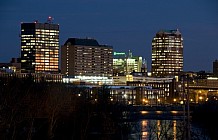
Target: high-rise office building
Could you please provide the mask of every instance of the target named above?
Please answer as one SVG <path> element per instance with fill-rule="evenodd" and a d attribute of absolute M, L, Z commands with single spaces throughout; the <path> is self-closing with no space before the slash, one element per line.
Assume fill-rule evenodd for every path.
<path fill-rule="evenodd" d="M 113 76 L 123 76 L 128 75 L 132 72 L 141 72 L 143 65 L 143 61 L 141 56 L 133 56 L 131 51 L 130 50 L 128 54 L 127 54 L 124 52 L 114 52 L 113 55 Z"/>
<path fill-rule="evenodd" d="M 35 22 L 31 23 L 21 23 L 21 72 L 26 73 L 58 73 L 59 69 L 58 70 L 59 52 L 59 25 L 57 24 L 53 24 L 51 20 L 51 17 L 49 17 L 48 22 L 44 23 Z"/>
<path fill-rule="evenodd" d="M 152 69 L 151 67 L 152 76 L 157 77 L 169 77 L 178 76 L 183 70 L 183 39 L 181 34 L 178 29 L 176 30 L 162 30 L 156 33 L 156 36 L 153 38 L 152 43 Z"/>
<path fill-rule="evenodd" d="M 113 61 L 112 56 L 113 49 L 112 46 L 104 45 L 99 45 L 99 43 L 94 39 L 87 38 L 83 39 L 77 38 L 69 38 L 61 48 L 61 73 L 67 76 L 68 77 L 72 77 L 82 79 L 87 79 L 94 80 L 99 79 L 99 82 L 102 78 L 100 77 L 112 77 L 112 65 Z"/>

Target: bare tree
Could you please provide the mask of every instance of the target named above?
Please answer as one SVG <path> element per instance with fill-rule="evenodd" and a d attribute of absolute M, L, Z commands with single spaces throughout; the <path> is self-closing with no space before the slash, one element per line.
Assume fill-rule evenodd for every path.
<path fill-rule="evenodd" d="M 54 137 L 54 133 L 57 126 L 57 122 L 58 120 L 61 116 L 61 114 L 66 113 L 68 113 L 73 110 L 69 110 L 72 109 L 71 102 L 72 104 L 72 98 L 71 94 L 64 85 L 61 84 L 51 83 L 49 85 L 48 83 L 48 88 L 46 92 L 47 92 L 47 98 L 45 99 L 46 103 L 45 110 L 46 108 L 46 112 L 48 115 L 48 138 L 51 139 Z"/>
<path fill-rule="evenodd" d="M 25 113 L 23 109 L 22 109 L 25 99 L 30 92 L 31 92 L 32 82 L 27 80 L 27 79 L 22 80 L 15 77 L 13 77 L 9 79 L 5 79 L 1 88 L 2 89 L 0 95 L 1 99 L 0 108 L 0 117 L 1 121 L 0 127 L 6 131 L 3 135 L 5 135 L 10 139 L 16 139 L 16 133 L 17 125 L 22 122 L 23 122 L 25 118 L 24 116 Z"/>

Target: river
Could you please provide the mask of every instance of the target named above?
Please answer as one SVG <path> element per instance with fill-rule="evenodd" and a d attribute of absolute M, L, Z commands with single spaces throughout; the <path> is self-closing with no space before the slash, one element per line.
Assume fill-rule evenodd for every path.
<path fill-rule="evenodd" d="M 154 112 L 148 112 L 144 115 L 142 111 L 143 117 L 142 117 L 138 120 L 137 121 L 125 122 L 125 124 L 130 126 L 130 132 L 127 137 L 127 139 L 134 140 L 180 140 L 189 139 L 186 137 L 192 137 L 191 138 L 191 139 L 202 140 L 209 140 L 209 138 L 205 132 L 203 128 L 201 128 L 195 124 L 193 124 L 190 120 L 190 131 L 187 128 L 187 119 L 186 121 L 183 117 L 183 120 L 181 115 L 179 118 L 178 114 L 176 117 L 169 117 L 171 119 L 166 119 L 167 117 L 164 117 L 164 119 L 157 119 L 161 117 L 158 117 L 153 119 L 149 116 L 153 116 Z M 187 136 L 188 132 L 191 135 Z"/>

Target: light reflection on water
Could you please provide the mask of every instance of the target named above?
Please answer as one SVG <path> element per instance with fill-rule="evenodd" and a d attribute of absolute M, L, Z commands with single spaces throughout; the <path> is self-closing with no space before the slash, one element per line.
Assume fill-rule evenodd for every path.
<path fill-rule="evenodd" d="M 176 135 L 177 131 L 176 128 L 176 120 L 173 120 L 173 134 L 174 140 L 176 140 Z"/>
<path fill-rule="evenodd" d="M 139 122 L 140 132 L 142 134 L 137 135 L 140 137 L 138 138 L 144 140 L 157 139 L 168 139 L 177 140 L 178 135 L 177 132 L 177 125 L 181 125 L 181 121 L 177 120 L 142 120 Z"/>
<path fill-rule="evenodd" d="M 183 121 L 184 120 L 158 120 L 144 119 L 132 125 L 132 132 L 128 137 L 128 139 L 147 140 L 184 140 L 187 131 L 185 131 L 186 129 L 185 125 Z M 199 140 L 204 139 L 209 139 L 207 136 L 203 138 L 199 130 L 198 133 L 194 127 L 192 127 L 191 133 L 195 133 L 195 138 Z M 137 129 L 138 131 L 138 132 L 136 131 Z"/>

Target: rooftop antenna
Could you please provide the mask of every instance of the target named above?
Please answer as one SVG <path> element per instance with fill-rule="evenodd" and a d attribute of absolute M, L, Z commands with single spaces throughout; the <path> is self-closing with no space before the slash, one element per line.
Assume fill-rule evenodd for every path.
<path fill-rule="evenodd" d="M 52 22 L 53 24 L 54 17 L 53 19 L 50 15 L 47 20 L 47 23 L 51 24 Z"/>
<path fill-rule="evenodd" d="M 38 20 L 35 20 L 34 23 L 38 23 Z"/>

